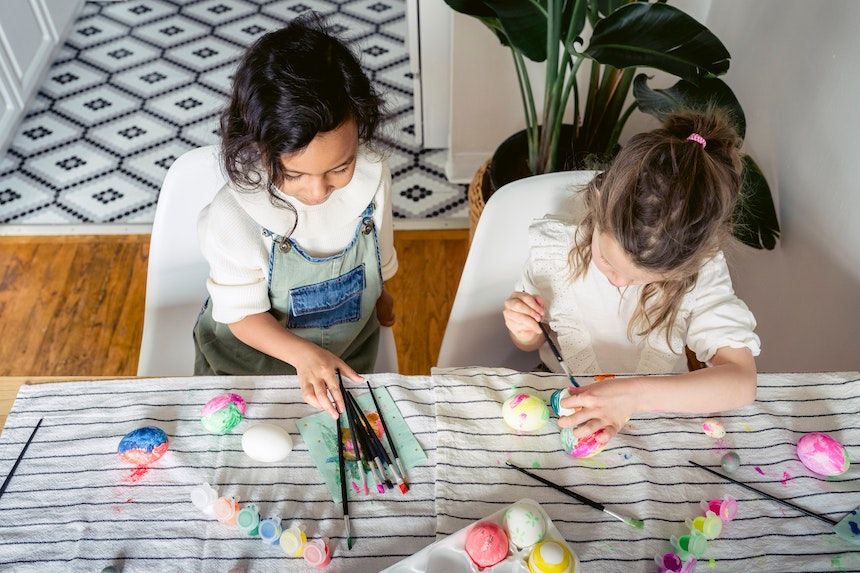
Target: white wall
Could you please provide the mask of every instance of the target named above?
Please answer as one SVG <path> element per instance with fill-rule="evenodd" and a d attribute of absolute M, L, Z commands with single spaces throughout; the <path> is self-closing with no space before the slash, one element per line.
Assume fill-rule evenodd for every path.
<path fill-rule="evenodd" d="M 763 353 L 757 362 L 761 371 L 857 370 L 860 366 L 860 193 L 856 169 L 860 164 L 860 75 L 860 53 L 857 49 L 857 31 L 860 27 L 860 3 L 850 0 L 721 0 L 713 4 L 706 25 L 723 40 L 733 57 L 727 79 L 743 106 L 748 120 L 747 149 L 761 166 L 776 196 L 783 237 L 775 251 L 761 252 L 741 247 L 730 259 L 736 289 L 758 318 Z"/>

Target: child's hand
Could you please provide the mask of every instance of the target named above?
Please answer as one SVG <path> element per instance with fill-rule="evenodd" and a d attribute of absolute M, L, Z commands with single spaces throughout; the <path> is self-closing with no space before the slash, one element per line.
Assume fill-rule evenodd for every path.
<path fill-rule="evenodd" d="M 574 427 L 573 435 L 580 439 L 600 430 L 605 430 L 597 439 L 605 444 L 624 426 L 631 416 L 637 412 L 637 403 L 639 388 L 638 379 L 633 378 L 625 379 L 609 379 L 591 384 L 585 387 L 569 389 L 573 395 L 560 401 L 563 407 L 577 410 L 574 414 L 559 418 L 559 427 Z"/>
<path fill-rule="evenodd" d="M 394 306 L 394 300 L 390 293 L 384 288 L 376 304 L 376 311 L 378 320 L 381 326 L 389 327 L 393 326 L 395 321 Z"/>
<path fill-rule="evenodd" d="M 543 335 L 538 323 L 542 321 L 545 313 L 542 298 L 523 292 L 515 292 L 505 301 L 503 314 L 506 326 L 516 341 L 525 346 L 530 346 L 540 341 Z"/>
<path fill-rule="evenodd" d="M 298 375 L 303 399 L 309 404 L 315 407 L 326 410 L 335 420 L 339 418 L 338 412 L 345 412 L 344 399 L 339 387 L 339 383 L 336 370 L 340 369 L 342 376 L 356 382 L 362 382 L 363 378 L 359 375 L 342 360 L 330 352 L 309 342 L 298 360 L 293 361 Z"/>

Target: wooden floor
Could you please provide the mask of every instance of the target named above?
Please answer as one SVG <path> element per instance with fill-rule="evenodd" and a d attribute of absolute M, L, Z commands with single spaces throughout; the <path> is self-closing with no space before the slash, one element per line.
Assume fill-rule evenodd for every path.
<path fill-rule="evenodd" d="M 143 320 L 149 235 L 125 236 L 0 237 L 0 376 L 125 376 L 135 375 Z M 468 249 L 468 231 L 395 231 L 395 242 L 400 264 L 398 274 L 388 285 L 396 301 L 397 322 L 395 328 L 401 374 L 427 374 L 436 360 L 442 336 Z"/>

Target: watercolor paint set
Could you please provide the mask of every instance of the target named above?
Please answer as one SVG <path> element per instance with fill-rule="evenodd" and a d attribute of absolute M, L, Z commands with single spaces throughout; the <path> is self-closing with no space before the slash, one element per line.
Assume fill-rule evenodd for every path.
<path fill-rule="evenodd" d="M 511 573 L 580 573 L 578 558 L 543 508 L 537 503 L 529 499 L 522 499 L 432 544 L 411 556 L 386 569 L 381 573 L 450 573 L 454 572 Z"/>

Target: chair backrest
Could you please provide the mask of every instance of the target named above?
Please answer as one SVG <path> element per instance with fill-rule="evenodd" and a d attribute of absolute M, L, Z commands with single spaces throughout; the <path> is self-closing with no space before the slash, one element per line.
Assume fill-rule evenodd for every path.
<path fill-rule="evenodd" d="M 206 294 L 206 282 L 209 272 L 209 267 L 199 248 L 197 233 L 197 219 L 202 209 L 209 204 L 226 181 L 219 160 L 219 146 L 207 146 L 186 152 L 175 161 L 168 170 L 158 198 L 151 238 L 148 267 L 144 325 L 137 376 L 181 376 L 193 374 L 194 354 L 192 331 Z"/>
<path fill-rule="evenodd" d="M 477 226 L 444 335 L 437 366 L 444 367 L 480 366 L 509 368 L 522 371 L 531 371 L 538 363 L 539 359 L 536 352 L 528 353 L 518 350 L 510 340 L 502 314 L 504 300 L 510 295 L 521 275 L 529 251 L 528 228 L 533 220 L 550 213 L 564 213 L 576 218 L 582 214 L 582 203 L 576 192 L 594 178 L 595 171 L 576 171 L 555 173 L 531 177 L 508 184 L 497 191 L 487 203 Z"/>

